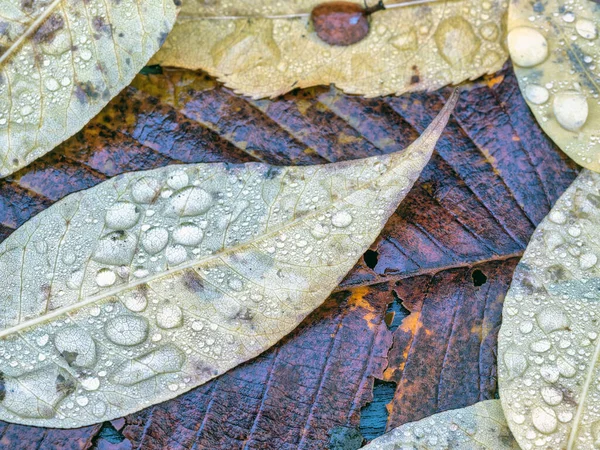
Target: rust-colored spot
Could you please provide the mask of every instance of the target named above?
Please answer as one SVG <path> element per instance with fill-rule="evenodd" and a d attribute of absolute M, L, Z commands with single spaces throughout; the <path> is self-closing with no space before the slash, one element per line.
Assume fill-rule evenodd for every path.
<path fill-rule="evenodd" d="M 335 1 L 318 5 L 311 11 L 311 19 L 316 33 L 319 38 L 330 45 L 343 46 L 347 46 L 358 42 L 365 38 L 370 31 L 369 15 L 384 8 L 383 3 L 379 2 L 376 6 L 368 8 L 363 8 L 359 4 L 342 1 Z"/>
<path fill-rule="evenodd" d="M 62 16 L 58 14 L 53 14 L 42 24 L 33 36 L 33 40 L 38 43 L 51 43 L 56 36 L 59 31 L 64 28 L 64 20 Z"/>
<path fill-rule="evenodd" d="M 498 75 L 486 77 L 486 82 L 489 88 L 491 89 L 499 85 L 503 82 L 505 78 L 503 74 L 499 74 L 501 75 Z"/>

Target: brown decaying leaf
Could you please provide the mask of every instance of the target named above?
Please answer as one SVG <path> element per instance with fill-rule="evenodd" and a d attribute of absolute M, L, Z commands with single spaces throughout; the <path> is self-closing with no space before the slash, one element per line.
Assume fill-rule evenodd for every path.
<path fill-rule="evenodd" d="M 477 83 L 462 95 L 462 100 L 427 169 L 372 248 L 379 256 L 373 270 L 362 262 L 348 276 L 336 294 L 282 343 L 253 361 L 181 397 L 126 418 L 119 426 L 134 448 L 152 449 L 277 448 L 325 448 L 335 427 L 358 427 L 361 407 L 370 400 L 373 377 L 400 380 L 389 423 L 390 428 L 443 410 L 472 404 L 495 394 L 495 333 L 499 325 L 500 305 L 514 266 L 534 228 L 575 175 L 577 169 L 541 134 L 520 95 L 512 73 L 507 69 L 485 83 Z M 0 225 L 4 237 L 34 214 L 70 192 L 88 187 L 124 171 L 146 169 L 176 162 L 261 160 L 281 164 L 310 164 L 391 152 L 414 140 L 441 107 L 446 93 L 421 94 L 398 98 L 362 99 L 319 87 L 291 94 L 274 101 L 248 101 L 232 94 L 209 79 L 189 72 L 167 72 L 163 75 L 141 76 L 83 131 L 40 160 L 0 184 Z M 92 448 L 111 448 L 107 441 L 97 438 L 97 426 L 73 431 L 36 429 L 4 424 L 0 444 L 12 447 L 28 436 L 42 436 L 28 448 Z M 394 301 L 393 290 L 412 312 L 393 336 L 382 321 L 388 304 Z M 477 268 L 488 277 L 482 287 L 473 287 L 472 274 Z M 408 357 L 401 361 L 398 357 L 408 341 Z M 390 367 L 385 368 L 390 347 Z M 424 402 L 436 392 L 435 401 Z"/>

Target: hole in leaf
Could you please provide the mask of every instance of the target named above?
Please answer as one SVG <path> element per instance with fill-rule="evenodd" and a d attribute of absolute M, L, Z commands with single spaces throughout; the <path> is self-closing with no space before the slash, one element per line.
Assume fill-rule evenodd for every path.
<path fill-rule="evenodd" d="M 374 270 L 374 269 L 377 264 L 378 260 L 378 252 L 376 251 L 371 250 L 367 250 L 363 256 L 365 263 L 370 269 Z"/>
<path fill-rule="evenodd" d="M 401 298 L 399 298 L 395 291 L 391 291 L 394 297 L 394 301 L 388 306 L 385 317 L 385 322 L 389 330 L 393 332 L 398 328 L 403 320 L 409 315 L 410 315 L 410 311 L 406 308 L 404 306 Z"/>
<path fill-rule="evenodd" d="M 393 400 L 396 389 L 396 383 L 374 379 L 373 400 L 361 409 L 360 432 L 365 439 L 370 440 L 374 439 L 382 435 L 386 432 L 386 426 L 388 418 L 388 412 L 386 405 Z"/>
<path fill-rule="evenodd" d="M 104 440 L 111 444 L 118 444 L 126 440 L 122 433 L 115 428 L 110 422 L 104 422 L 101 429 L 95 439 L 97 444 L 99 440 Z"/>
<path fill-rule="evenodd" d="M 481 270 L 477 269 L 473 271 L 472 276 L 473 283 L 475 287 L 477 287 L 481 286 L 487 282 L 487 277 Z"/>

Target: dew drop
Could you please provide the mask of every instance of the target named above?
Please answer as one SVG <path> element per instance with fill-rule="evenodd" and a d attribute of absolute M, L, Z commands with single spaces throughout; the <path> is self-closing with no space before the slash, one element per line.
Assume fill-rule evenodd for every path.
<path fill-rule="evenodd" d="M 547 351 L 551 348 L 551 344 L 549 340 L 543 339 L 540 340 L 532 343 L 531 342 L 530 347 L 531 351 L 538 353 L 543 353 Z"/>
<path fill-rule="evenodd" d="M 533 424 L 536 429 L 542 433 L 547 434 L 553 433 L 556 430 L 558 423 L 555 412 L 551 409 L 546 407 L 537 407 L 532 410 L 531 416 Z"/>
<path fill-rule="evenodd" d="M 130 361 L 126 361 L 116 368 L 112 376 L 113 382 L 127 386 L 132 386 L 145 380 L 153 378 L 159 374 L 175 372 L 180 370 L 185 360 L 185 356 L 178 348 L 173 345 L 169 344 Z"/>
<path fill-rule="evenodd" d="M 479 49 L 481 44 L 480 40 L 475 33 L 470 23 L 462 17 L 458 16 L 454 16 L 443 20 L 438 26 L 434 35 L 435 42 L 442 57 L 452 66 L 463 65 L 466 63 L 470 63 Z"/>
<path fill-rule="evenodd" d="M 189 178 L 187 174 L 184 170 L 178 170 L 170 175 L 167 180 L 168 186 L 175 190 L 179 190 L 185 188 L 189 182 Z"/>
<path fill-rule="evenodd" d="M 138 290 L 136 290 L 127 295 L 125 299 L 124 298 L 124 303 L 125 307 L 134 312 L 140 312 L 145 310 L 147 306 L 147 299 L 146 295 Z"/>
<path fill-rule="evenodd" d="M 335 227 L 342 228 L 348 227 L 352 222 L 353 220 L 351 214 L 346 211 L 337 211 L 333 216 L 331 220 L 332 223 Z"/>
<path fill-rule="evenodd" d="M 92 408 L 92 413 L 97 417 L 102 417 L 105 415 L 107 408 L 106 404 L 102 401 L 96 401 Z"/>
<path fill-rule="evenodd" d="M 96 377 L 87 377 L 80 380 L 80 383 L 84 390 L 90 391 L 94 391 L 98 389 L 100 385 L 100 380 Z"/>
<path fill-rule="evenodd" d="M 180 264 L 187 260 L 187 250 L 183 246 L 179 245 L 175 245 L 173 246 L 168 246 L 165 253 L 166 258 L 169 264 L 174 265 Z"/>
<path fill-rule="evenodd" d="M 135 182 L 132 188 L 132 196 L 135 202 L 139 203 L 146 204 L 153 202 L 158 196 L 161 186 L 160 182 L 154 178 L 144 177 Z"/>
<path fill-rule="evenodd" d="M 586 253 L 582 255 L 581 255 L 579 259 L 579 264 L 581 269 L 586 270 L 587 270 L 595 266 L 597 262 L 597 257 L 595 254 L 591 253 Z"/>
<path fill-rule="evenodd" d="M 108 234 L 99 240 L 94 251 L 93 259 L 98 262 L 106 264 L 117 265 L 128 265 L 133 258 L 137 245 L 137 238 L 131 234 L 121 231 L 117 231 Z"/>
<path fill-rule="evenodd" d="M 562 377 L 570 378 L 574 376 L 577 372 L 575 365 L 571 363 L 561 356 L 562 357 L 558 357 L 556 363 L 560 373 Z"/>
<path fill-rule="evenodd" d="M 549 98 L 549 94 L 548 90 L 544 87 L 536 84 L 530 84 L 525 87 L 525 96 L 529 102 L 537 105 L 541 105 L 546 103 Z"/>
<path fill-rule="evenodd" d="M 138 208 L 135 204 L 127 202 L 117 202 L 106 211 L 105 220 L 106 226 L 115 230 L 125 230 L 134 226 L 138 221 L 140 216 L 140 212 Z"/>
<path fill-rule="evenodd" d="M 168 242 L 169 236 L 169 232 L 165 229 L 161 227 L 155 227 L 148 230 L 142 237 L 141 242 L 144 249 L 150 254 L 155 254 L 159 252 L 165 248 Z"/>
<path fill-rule="evenodd" d="M 238 278 L 231 277 L 228 281 L 228 287 L 234 291 L 241 291 L 243 288 L 243 281 Z"/>
<path fill-rule="evenodd" d="M 592 40 L 596 39 L 597 35 L 597 30 L 596 26 L 594 22 L 588 19 L 580 19 L 575 23 L 575 28 L 578 34 L 585 39 Z"/>
<path fill-rule="evenodd" d="M 194 246 L 198 244 L 202 241 L 203 237 L 203 231 L 199 227 L 192 223 L 183 223 L 176 228 L 173 232 L 173 241 L 178 244 L 181 244 L 187 246 Z"/>
<path fill-rule="evenodd" d="M 183 318 L 183 314 L 182 310 L 179 306 L 170 304 L 166 304 L 161 307 L 157 313 L 156 320 L 158 326 L 164 329 L 169 329 L 181 326 Z"/>
<path fill-rule="evenodd" d="M 203 323 L 199 321 L 194 321 L 191 326 L 192 330 L 197 331 L 201 331 L 204 327 Z"/>
<path fill-rule="evenodd" d="M 569 328 L 570 320 L 564 311 L 557 307 L 550 306 L 552 307 L 543 307 L 536 315 L 537 322 L 541 329 L 547 334 L 560 330 Z"/>
<path fill-rule="evenodd" d="M 559 380 L 560 375 L 559 370 L 556 366 L 545 365 L 540 368 L 540 373 L 544 380 L 548 382 L 549 383 L 554 383 Z"/>
<path fill-rule="evenodd" d="M 328 226 L 317 223 L 311 230 L 311 234 L 314 238 L 319 240 L 323 239 L 328 236 L 330 232 L 330 228 Z"/>
<path fill-rule="evenodd" d="M 81 367 L 92 367 L 96 361 L 96 346 L 94 341 L 90 335 L 86 331 L 79 327 L 75 326 L 63 329 L 56 334 L 54 338 L 54 344 L 59 353 L 63 356 L 69 365 Z"/>
<path fill-rule="evenodd" d="M 198 187 L 189 187 L 178 192 L 170 198 L 169 202 L 164 213 L 169 216 L 177 215 L 178 216 L 194 216 L 202 214 L 209 210 L 213 203 L 213 198 L 208 192 Z"/>
<path fill-rule="evenodd" d="M 563 395 L 561 391 L 554 387 L 550 386 L 546 386 L 541 389 L 541 394 L 543 399 L 547 404 L 551 406 L 555 406 L 561 403 L 563 399 Z"/>
<path fill-rule="evenodd" d="M 49 340 L 49 336 L 48 334 L 44 334 L 44 335 L 39 336 L 36 341 L 38 345 L 38 346 L 42 347 L 46 345 L 47 344 Z"/>
<path fill-rule="evenodd" d="M 82 396 L 78 396 L 76 399 L 76 403 L 80 406 L 84 407 L 88 405 L 89 401 L 88 397 Z"/>
<path fill-rule="evenodd" d="M 97 272 L 95 280 L 97 285 L 101 287 L 105 287 L 112 286 L 116 281 L 116 274 L 112 270 L 104 268 Z"/>
<path fill-rule="evenodd" d="M 587 100 L 583 94 L 575 91 L 567 91 L 558 94 L 554 97 L 553 106 L 553 111 L 556 119 L 563 128 L 570 131 L 577 131 L 586 123 L 589 111 Z"/>
<path fill-rule="evenodd" d="M 523 354 L 514 352 L 507 351 L 504 355 L 504 362 L 507 369 L 509 373 L 509 378 L 512 379 L 516 378 L 522 375 L 526 370 L 528 366 L 528 363 L 526 358 Z"/>
<path fill-rule="evenodd" d="M 545 61 L 548 55 L 548 44 L 546 39 L 541 33 L 534 29 L 529 27 L 517 27 L 510 31 L 508 35 L 508 45 L 511 57 L 514 63 L 522 67 L 533 67 Z"/>
<path fill-rule="evenodd" d="M 105 334 L 110 341 L 116 344 L 126 346 L 131 346 L 139 344 L 146 340 L 148 333 L 148 324 L 145 318 L 131 315 L 126 315 L 113 318 L 106 322 L 104 330 Z"/>

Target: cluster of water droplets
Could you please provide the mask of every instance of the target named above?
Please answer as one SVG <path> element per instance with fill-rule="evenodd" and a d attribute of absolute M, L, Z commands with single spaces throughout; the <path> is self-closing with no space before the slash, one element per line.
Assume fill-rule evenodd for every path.
<path fill-rule="evenodd" d="M 600 82 L 600 51 L 598 39 L 598 13 L 593 2 L 588 0 L 572 0 L 565 2 L 547 0 L 535 3 L 532 11 L 529 2 L 522 2 L 511 9 L 511 17 L 520 24 L 512 28 L 508 35 L 508 44 L 512 60 L 517 67 L 517 72 L 523 94 L 543 124 L 554 119 L 565 132 L 569 140 L 564 140 L 550 132 L 551 136 L 568 150 L 572 149 L 580 162 L 600 164 L 600 160 L 592 160 L 590 150 L 600 145 L 600 138 L 590 131 L 586 138 L 576 136 L 596 124 L 590 122 L 600 109 L 600 94 L 597 87 Z"/>
<path fill-rule="evenodd" d="M 499 340 L 499 356 L 501 396 L 507 418 L 523 449 L 546 448 L 559 448 L 564 446 L 573 426 L 577 428 L 578 443 L 598 443 L 600 422 L 600 372 L 594 367 L 596 350 L 600 344 L 598 294 L 600 288 L 598 259 L 600 248 L 597 244 L 600 212 L 600 175 L 586 171 L 562 197 L 534 235 L 525 255 L 516 272 L 513 283 L 505 301 L 504 317 Z M 587 380 L 589 370 L 593 371 L 592 378 Z"/>
<path fill-rule="evenodd" d="M 422 154 L 408 154 L 405 170 L 393 169 L 386 157 L 355 164 L 279 169 L 260 164 L 175 166 L 117 177 L 89 190 L 73 194 L 37 216 L 4 242 L 0 269 L 15 274 L 15 265 L 23 269 L 20 277 L 2 276 L 0 283 L 3 330 L 47 314 L 55 315 L 50 319 L 8 335 L 0 349 L 0 383 L 5 383 L 0 405 L 9 420 L 73 426 L 123 414 L 190 389 L 269 347 L 292 329 L 301 318 L 318 306 L 374 239 L 401 193 L 405 193 L 415 176 L 411 164 L 422 164 Z M 374 180 L 381 180 L 376 190 Z"/>

